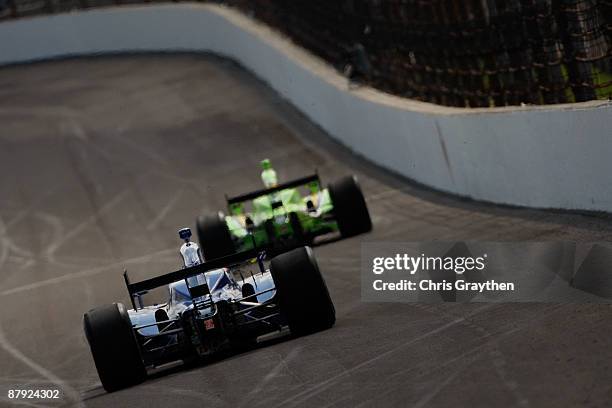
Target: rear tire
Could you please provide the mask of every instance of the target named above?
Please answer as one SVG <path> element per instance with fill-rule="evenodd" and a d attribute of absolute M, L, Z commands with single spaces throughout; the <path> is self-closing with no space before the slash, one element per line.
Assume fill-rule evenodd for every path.
<path fill-rule="evenodd" d="M 235 253 L 235 249 L 230 232 L 222 212 L 216 214 L 198 217 L 196 222 L 198 238 L 203 255 L 206 261 L 230 255 Z"/>
<path fill-rule="evenodd" d="M 137 384 L 145 380 L 146 376 L 146 370 L 143 363 L 134 331 L 125 306 L 121 303 L 117 303 L 90 310 L 84 316 L 84 329 L 100 379 L 105 390 L 111 392 Z"/>
<path fill-rule="evenodd" d="M 281 314 L 285 317 L 292 333 L 296 335 L 303 335 L 333 327 L 335 320 L 335 309 L 323 277 L 320 272 L 315 258 L 310 247 L 301 247 L 280 255 L 272 259 L 270 269 L 277 291 L 276 295 L 278 299 Z"/>
<path fill-rule="evenodd" d="M 370 231 L 372 227 L 371 219 L 369 213 L 362 191 L 355 176 L 348 176 L 330 184 L 328 188 L 334 209 L 333 209 L 341 235 L 345 237 L 353 236 Z"/>

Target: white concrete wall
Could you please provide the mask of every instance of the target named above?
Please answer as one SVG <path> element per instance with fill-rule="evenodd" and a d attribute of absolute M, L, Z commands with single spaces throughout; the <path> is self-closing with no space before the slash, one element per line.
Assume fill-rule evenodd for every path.
<path fill-rule="evenodd" d="M 541 107 L 478 109 L 450 108 L 406 100 L 366 88 L 349 91 L 345 80 L 329 67 L 270 30 L 232 10 L 212 5 L 182 3 L 101 9 L 11 21 L 0 24 L 0 64 L 64 56 L 114 52 L 167 50 L 210 51 L 235 59 L 268 83 L 331 135 L 356 152 L 393 171 L 437 189 L 490 202 L 536 207 L 612 211 L 612 103 L 605 101 Z"/>

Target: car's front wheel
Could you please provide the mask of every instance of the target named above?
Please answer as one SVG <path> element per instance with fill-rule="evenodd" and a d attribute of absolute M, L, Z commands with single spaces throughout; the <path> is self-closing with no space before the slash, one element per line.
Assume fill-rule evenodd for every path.
<path fill-rule="evenodd" d="M 99 376 L 103 387 L 106 391 L 111 392 L 137 384 L 145 380 L 146 372 L 134 331 L 125 306 L 121 302 L 89 310 L 84 316 L 84 329 Z"/>

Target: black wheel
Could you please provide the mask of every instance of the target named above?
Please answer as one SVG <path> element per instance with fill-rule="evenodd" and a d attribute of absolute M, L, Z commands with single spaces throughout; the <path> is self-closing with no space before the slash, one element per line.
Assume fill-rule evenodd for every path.
<path fill-rule="evenodd" d="M 372 227 L 371 219 L 369 213 L 363 194 L 355 176 L 347 176 L 329 185 L 329 192 L 334 208 L 334 212 L 341 235 L 347 237 L 370 231 Z"/>
<path fill-rule="evenodd" d="M 91 310 L 84 314 L 84 329 L 102 385 L 107 392 L 111 392 L 140 383 L 146 379 L 146 371 L 142 360 L 134 331 L 125 306 L 120 303 L 116 303 Z"/>
<path fill-rule="evenodd" d="M 270 269 L 276 288 L 280 311 L 287 321 L 292 333 L 302 335 L 329 328 L 335 323 L 335 309 L 324 280 L 320 272 L 315 258 L 310 247 L 301 247 L 275 257 L 271 262 Z"/>
<path fill-rule="evenodd" d="M 226 225 L 224 214 L 220 212 L 214 215 L 201 216 L 196 220 L 197 232 L 201 250 L 206 261 L 230 255 L 234 253 L 235 249 L 228 226 Z"/>

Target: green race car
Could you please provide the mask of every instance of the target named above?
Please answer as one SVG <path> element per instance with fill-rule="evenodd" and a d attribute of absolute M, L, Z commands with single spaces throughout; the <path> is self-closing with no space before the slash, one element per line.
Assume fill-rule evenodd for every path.
<path fill-rule="evenodd" d="M 313 244 L 316 237 L 338 232 L 343 238 L 370 231 L 372 227 L 370 216 L 361 190 L 354 176 L 345 177 L 323 189 L 318 175 L 315 174 L 278 185 L 276 181 L 276 176 L 268 161 L 264 160 L 262 178 L 267 188 L 227 199 L 227 216 L 223 212 L 197 217 L 197 232 L 204 257 L 208 260 L 259 247 L 274 252 L 281 252 L 302 245 Z"/>

